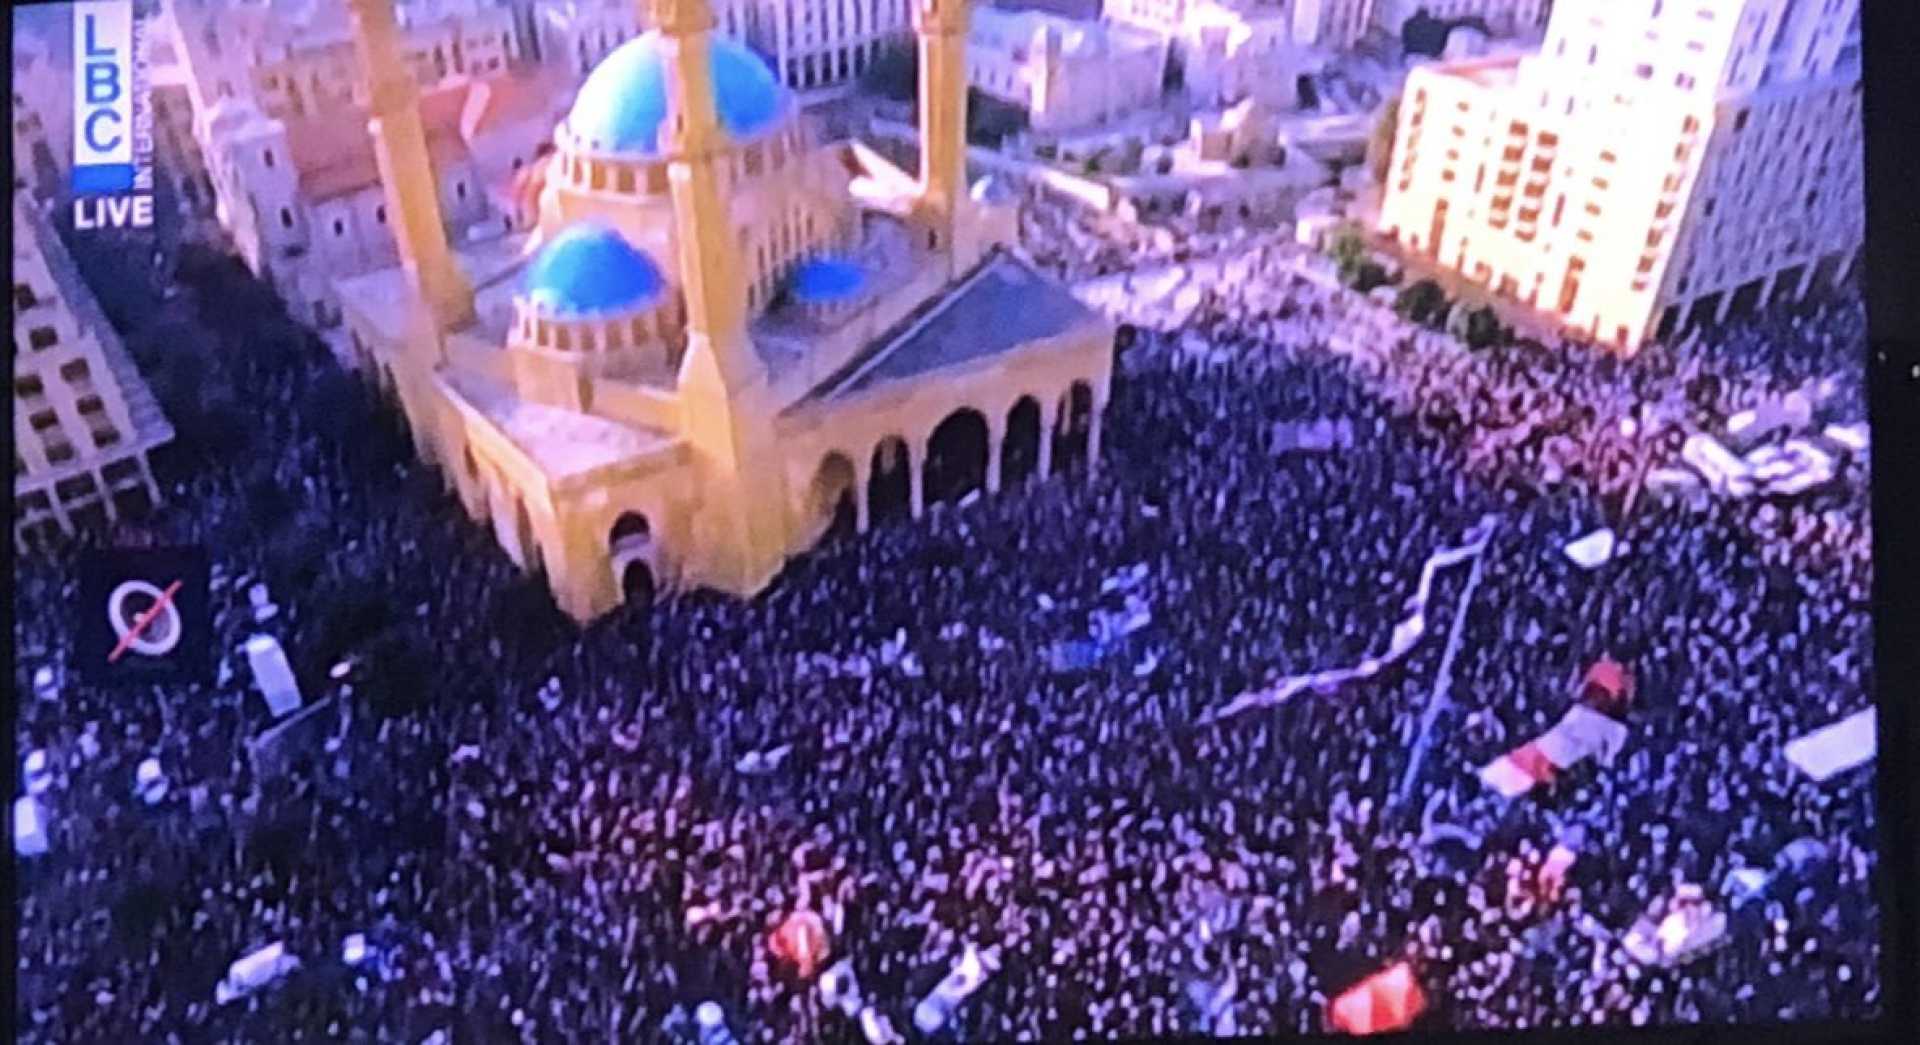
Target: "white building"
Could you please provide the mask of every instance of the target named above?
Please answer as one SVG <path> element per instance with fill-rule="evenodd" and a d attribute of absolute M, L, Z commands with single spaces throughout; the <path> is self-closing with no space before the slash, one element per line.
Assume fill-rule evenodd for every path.
<path fill-rule="evenodd" d="M 1225 108 L 1250 97 L 1277 109 L 1291 109 L 1297 102 L 1298 77 L 1322 65 L 1325 55 L 1319 36 L 1322 8 L 1305 6 L 1298 0 L 1258 6 L 1249 0 L 1105 0 L 1103 15 L 1108 23 L 1152 32 L 1169 43 L 1169 58 L 1188 103 L 1203 108 Z"/>
<path fill-rule="evenodd" d="M 173 439 L 172 429 L 42 210 L 16 182 L 13 201 L 13 272 L 15 507 L 14 531 L 17 549 L 52 529 L 71 535 L 78 527 L 98 525 L 161 499 L 147 460 L 151 451 Z"/>
<path fill-rule="evenodd" d="M 890 41 L 907 42 L 911 29 L 909 0 L 715 0 L 714 11 L 720 33 L 746 43 L 768 61 L 785 86 L 800 92 L 853 84 Z M 616 47 L 652 26 L 640 0 L 534 0 L 541 58 L 583 76 Z"/>
<path fill-rule="evenodd" d="M 1034 11 L 1015 12 L 983 7 L 973 13 L 967 52 L 969 85 L 985 94 L 1027 110 L 1031 127 L 1039 131 L 1057 131 L 1100 124 L 1154 107 L 1160 97 L 1168 44 L 1163 36 L 1123 26 L 1078 21 Z"/>
<path fill-rule="evenodd" d="M 1559 0 L 1538 55 L 1421 67 L 1408 77 L 1379 225 L 1399 242 L 1503 293 L 1557 315 L 1568 327 L 1629 350 L 1696 317 L 1771 298 L 1777 288 L 1803 289 L 1818 277 L 1849 271 L 1858 260 L 1864 229 L 1859 0 Z"/>

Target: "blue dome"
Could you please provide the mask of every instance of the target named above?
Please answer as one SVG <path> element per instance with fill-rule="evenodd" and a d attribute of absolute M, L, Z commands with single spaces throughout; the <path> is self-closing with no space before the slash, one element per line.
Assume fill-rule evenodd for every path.
<path fill-rule="evenodd" d="M 662 152 L 659 139 L 667 116 L 667 91 L 663 41 L 658 31 L 650 31 L 618 47 L 593 70 L 579 90 L 567 121 L 568 129 L 588 147 L 598 151 L 652 155 Z M 768 65 L 750 49 L 730 40 L 711 35 L 710 64 L 721 126 L 736 139 L 750 136 L 770 126 L 781 112 L 781 89 Z"/>
<path fill-rule="evenodd" d="M 657 265 L 612 228 L 593 221 L 571 225 L 542 247 L 524 275 L 524 293 L 536 305 L 563 317 L 634 310 L 659 300 L 667 284 Z"/>
<path fill-rule="evenodd" d="M 790 284 L 790 292 L 796 300 L 806 303 L 827 304 L 847 301 L 859 295 L 866 285 L 867 277 L 865 270 L 853 262 L 834 258 L 819 258 L 802 263 L 794 272 Z"/>

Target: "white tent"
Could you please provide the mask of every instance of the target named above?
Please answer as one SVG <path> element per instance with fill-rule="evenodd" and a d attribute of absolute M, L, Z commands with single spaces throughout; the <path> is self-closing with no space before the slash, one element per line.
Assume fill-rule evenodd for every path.
<path fill-rule="evenodd" d="M 17 855 L 23 857 L 43 855 L 50 849 L 44 810 L 33 796 L 23 796 L 15 800 L 13 813 L 14 819 L 13 830 Z"/>
<path fill-rule="evenodd" d="M 972 944 L 968 944 L 960 960 L 953 969 L 914 1009 L 914 1023 L 923 1034 L 932 1034 L 939 1030 L 963 1002 L 983 985 L 998 963 L 989 956 L 985 958 Z"/>
<path fill-rule="evenodd" d="M 302 696 L 284 650 L 278 640 L 271 636 L 262 634 L 248 639 L 244 647 L 256 682 L 268 707 L 276 718 L 281 718 L 299 709 L 302 704 Z"/>
<path fill-rule="evenodd" d="M 1558 768 L 1564 770 L 1597 755 L 1603 763 L 1610 763 L 1627 740 L 1628 728 L 1609 717 L 1583 705 L 1575 705 L 1563 716 L 1562 720 L 1535 742 L 1540 751 Z"/>
<path fill-rule="evenodd" d="M 1611 529 L 1603 528 L 1564 545 L 1564 554 L 1576 564 L 1588 570 L 1596 569 L 1612 559 L 1616 546 L 1615 535 Z"/>
<path fill-rule="evenodd" d="M 234 961 L 230 966 L 228 976 L 216 986 L 216 1003 L 222 1005 L 246 996 L 268 985 L 295 969 L 300 964 L 297 958 L 287 954 L 283 943 L 275 942 Z"/>
<path fill-rule="evenodd" d="M 1877 711 L 1871 708 L 1785 744 L 1784 753 L 1789 762 L 1818 781 L 1824 781 L 1872 760 L 1877 752 Z"/>

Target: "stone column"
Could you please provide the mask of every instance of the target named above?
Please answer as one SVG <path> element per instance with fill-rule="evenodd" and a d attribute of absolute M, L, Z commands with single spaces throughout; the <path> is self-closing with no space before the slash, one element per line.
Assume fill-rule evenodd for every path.
<path fill-rule="evenodd" d="M 916 443 L 908 443 L 907 462 L 910 484 L 910 512 L 912 517 L 918 519 L 924 512 L 924 476 L 923 471 L 925 452 Z"/>
<path fill-rule="evenodd" d="M 1038 443 L 1038 455 L 1035 473 L 1038 480 L 1043 482 L 1050 478 L 1056 423 L 1055 418 L 1042 411 Z"/>
<path fill-rule="evenodd" d="M 1095 400 L 1090 411 L 1087 450 L 1087 459 L 1089 479 L 1098 472 L 1102 438 L 1102 426 L 1105 404 Z"/>
<path fill-rule="evenodd" d="M 866 533 L 870 527 L 870 466 L 855 464 L 855 488 L 852 492 L 855 505 L 857 533 Z"/>
<path fill-rule="evenodd" d="M 1714 322 L 1716 326 L 1724 324 L 1730 313 L 1735 294 L 1734 289 L 1728 289 L 1720 292 L 1720 298 L 1716 305 Z"/>
<path fill-rule="evenodd" d="M 95 470 L 90 474 L 95 484 L 96 494 L 100 499 L 107 518 L 110 524 L 118 521 L 118 511 L 114 499 L 112 489 L 99 471 Z"/>
<path fill-rule="evenodd" d="M 989 419 L 988 428 L 988 453 L 985 480 L 986 493 L 997 494 L 1002 490 L 1002 469 L 1005 440 L 1004 421 L 996 419 Z"/>
<path fill-rule="evenodd" d="M 1803 300 L 1808 297 L 1814 286 L 1814 278 L 1819 268 L 1820 263 L 1819 259 L 1814 259 L 1806 263 L 1793 293 L 1793 297 L 1795 301 Z"/>

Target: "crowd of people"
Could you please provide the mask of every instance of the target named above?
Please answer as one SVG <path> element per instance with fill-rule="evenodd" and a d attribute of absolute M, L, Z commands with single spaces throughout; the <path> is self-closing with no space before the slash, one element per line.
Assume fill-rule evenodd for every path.
<path fill-rule="evenodd" d="M 21 863 L 17 1023 L 22 1041 L 560 1041 L 661 1039 L 711 1000 L 739 1041 L 840 1041 L 862 1033 L 770 947 L 769 934 L 793 911 L 813 910 L 874 1011 L 868 1036 L 914 1036 L 912 1010 L 969 946 L 992 955 L 991 974 L 938 1033 L 976 1039 L 1322 1030 L 1329 998 L 1388 962 L 1412 962 L 1440 1026 L 1493 1027 L 1866 1017 L 1878 1003 L 1871 785 L 1864 771 L 1818 784 L 1782 762 L 1783 743 L 1867 705 L 1871 694 L 1865 558 L 1813 552 L 1866 530 L 1863 478 L 1781 504 L 1644 498 L 1627 513 L 1599 468 L 1541 481 L 1526 439 L 1484 461 L 1474 430 L 1523 420 L 1580 440 L 1609 422 L 1598 403 L 1666 403 L 1660 424 L 1698 423 L 1769 380 L 1835 377 L 1857 405 L 1864 325 L 1857 291 L 1845 287 L 1624 366 L 1587 351 L 1507 349 L 1466 357 L 1398 350 L 1370 364 L 1275 330 L 1337 328 L 1356 303 L 1298 281 L 1267 305 L 1216 294 L 1179 330 L 1126 329 L 1098 465 L 826 541 L 752 601 L 678 592 L 574 630 L 461 510 L 373 398 L 229 264 L 181 267 L 190 291 L 143 325 L 171 351 L 204 354 L 192 378 L 155 380 L 170 411 L 193 393 L 246 405 L 244 437 L 182 448 L 167 467 L 171 502 L 128 539 L 207 542 L 217 560 L 221 681 L 159 691 L 98 691 L 65 677 L 35 696 L 32 673 L 64 662 L 72 548 L 28 556 L 17 568 L 18 748 L 49 751 L 52 852 Z M 1486 790 L 1474 769 L 1558 719 L 1586 665 L 1608 654 L 1638 680 L 1624 755 L 1510 802 Z M 1819 855 L 1738 911 L 1723 948 L 1671 970 L 1624 961 L 1617 939 L 1650 905 L 1684 883 L 1707 889 L 1805 839 Z M 1436 576 L 1427 640 L 1373 678 L 1204 726 L 1205 712 L 1278 677 L 1354 664 L 1384 647 L 1428 556 L 1496 517 L 1476 590 L 1457 569 Z M 281 775 L 258 772 L 248 746 L 267 721 L 236 647 L 262 629 L 281 638 L 329 725 Z M 304 964 L 281 981 L 223 1007 L 214 990 L 233 959 L 277 940 Z M 1127 596 L 1151 621 L 1067 671 L 1049 653 Z M 1332 453 L 1277 453 L 1273 422 L 1330 417 L 1351 422 L 1353 444 Z M 1563 885 L 1524 903 L 1510 868 L 1558 844 L 1578 852 Z M 1559 548 L 1596 525 L 1614 525 L 1626 547 L 1602 569 L 1581 570 Z M 157 757 L 170 785 L 157 803 L 135 796 L 135 766 Z M 282 611 L 256 623 L 245 590 L 265 582 Z M 1669 396 L 1675 370 L 1713 377 L 1692 400 Z M 1197 364 L 1183 347 L 1192 333 L 1228 351 Z M 358 932 L 376 957 L 348 965 L 340 944 Z M 196 406 L 210 432 L 237 423 Z"/>

